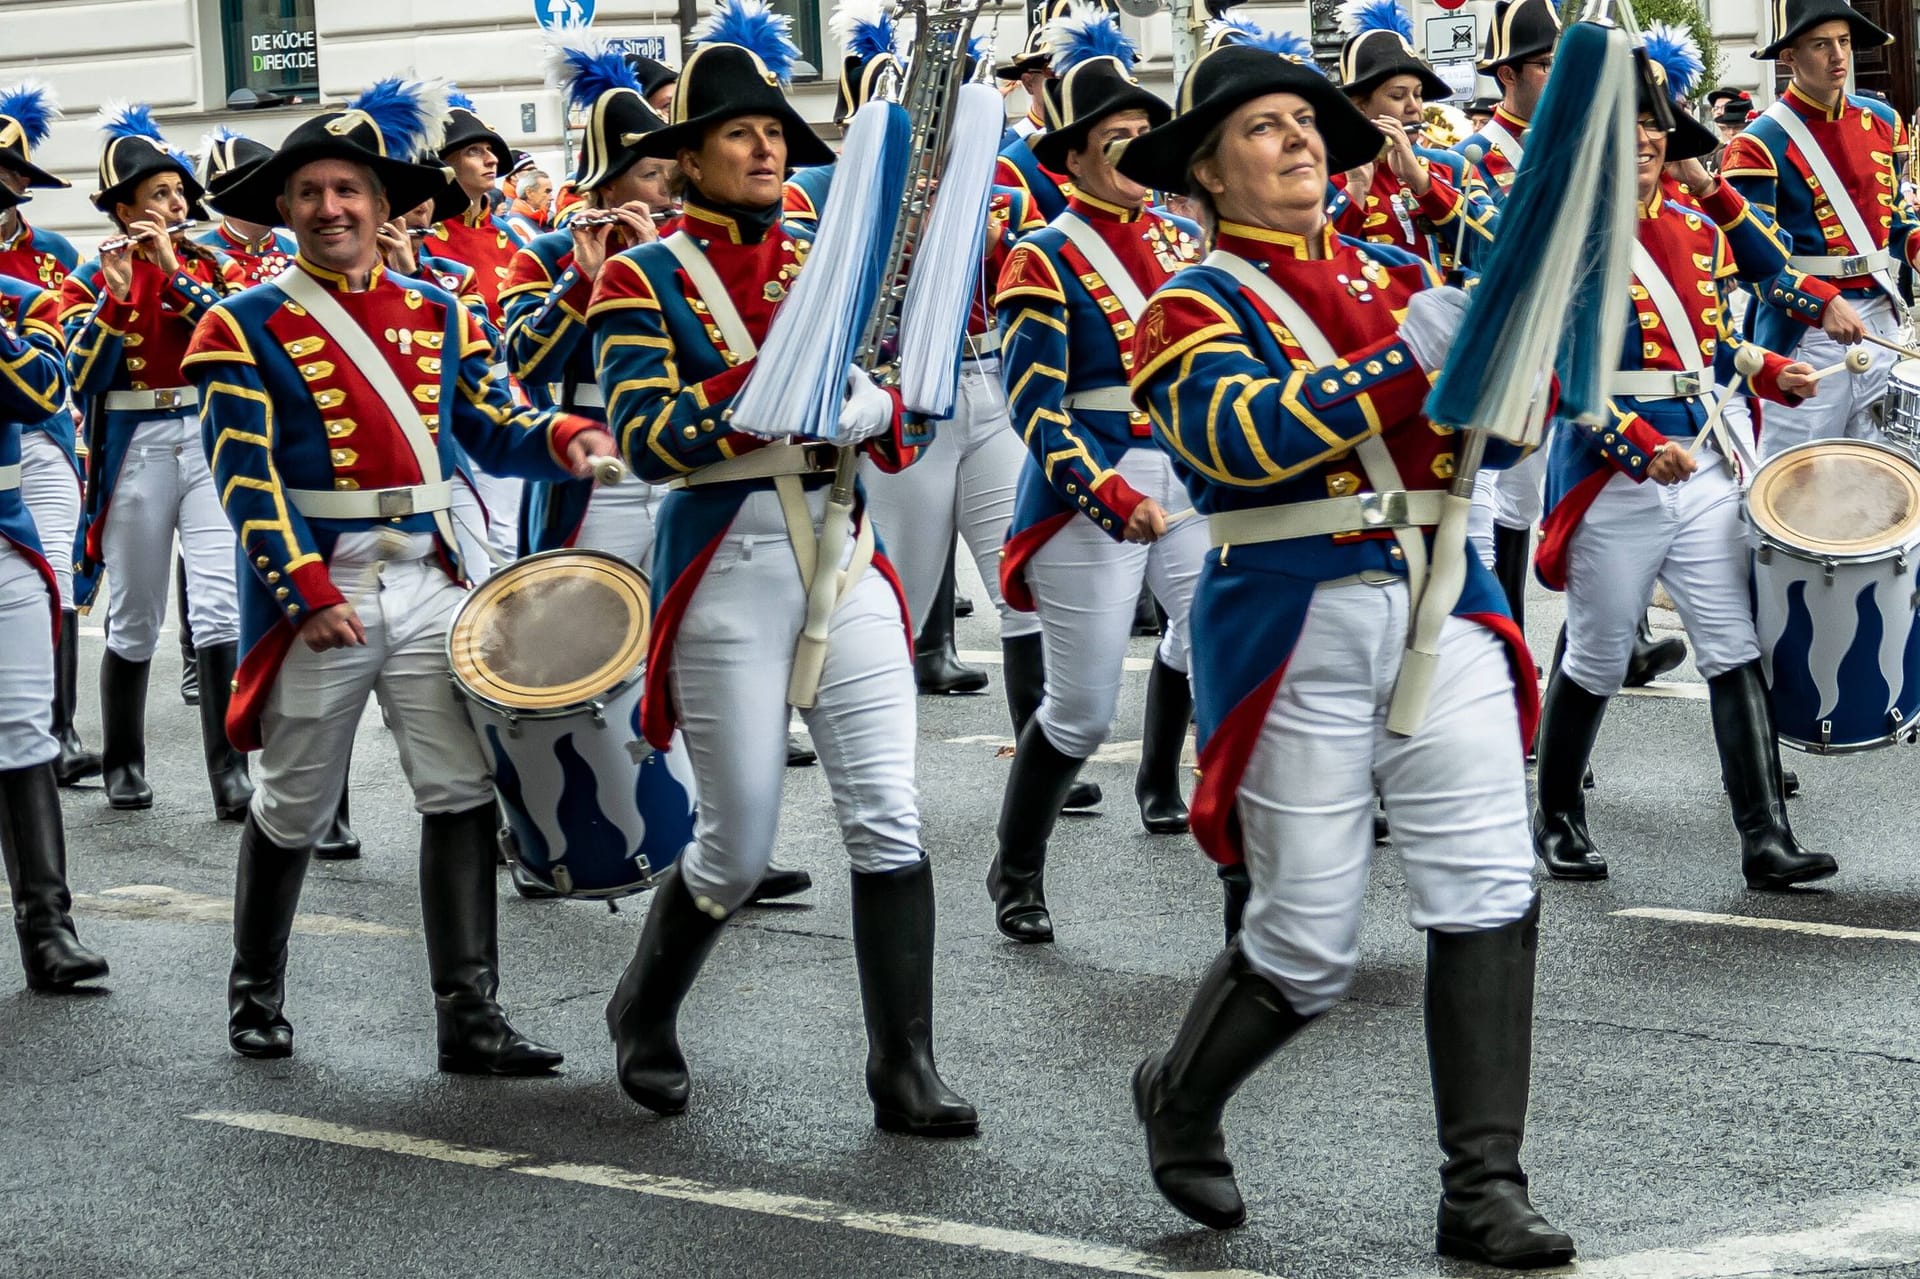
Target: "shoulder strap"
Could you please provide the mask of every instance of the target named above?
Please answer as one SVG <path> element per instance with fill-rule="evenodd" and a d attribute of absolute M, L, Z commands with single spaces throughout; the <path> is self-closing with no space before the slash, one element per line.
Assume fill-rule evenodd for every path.
<path fill-rule="evenodd" d="M 1813 176 L 1830 196 L 1829 201 L 1856 254 L 1867 254 L 1875 248 L 1874 240 L 1852 198 L 1844 198 L 1847 188 L 1830 161 L 1801 118 L 1784 101 L 1776 99 L 1764 114 L 1781 128 L 1806 161 Z"/>
<path fill-rule="evenodd" d="M 1261 302 L 1290 331 L 1307 358 L 1320 368 L 1337 362 L 1339 355 L 1319 326 L 1289 294 L 1240 256 L 1216 249 L 1204 259 L 1203 264 L 1229 274 L 1243 289 Z"/>
<path fill-rule="evenodd" d="M 1069 209 L 1056 216 L 1049 225 L 1062 232 L 1101 277 L 1125 311 L 1129 320 L 1137 322 L 1146 308 L 1146 297 L 1118 257 L 1091 225 Z"/>
<path fill-rule="evenodd" d="M 757 348 L 738 310 L 708 258 L 684 231 L 678 231 L 666 237 L 662 242 L 680 264 L 706 307 L 728 348 L 743 361 L 757 356 Z"/>
<path fill-rule="evenodd" d="M 1501 154 L 1511 167 L 1517 170 L 1521 165 L 1524 155 L 1524 146 L 1496 117 L 1489 120 L 1482 133 L 1492 145 L 1492 150 Z"/>
<path fill-rule="evenodd" d="M 1632 266 L 1634 279 L 1647 291 L 1649 299 L 1667 331 L 1686 371 L 1697 373 L 1707 365 L 1687 312 L 1668 277 L 1642 244 L 1637 239 L 1632 245 Z"/>

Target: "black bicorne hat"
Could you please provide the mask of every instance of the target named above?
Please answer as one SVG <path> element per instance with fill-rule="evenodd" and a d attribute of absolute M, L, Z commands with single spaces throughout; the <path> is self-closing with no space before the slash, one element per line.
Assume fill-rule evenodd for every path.
<path fill-rule="evenodd" d="M 1482 57 L 1476 69 L 1489 75 L 1498 67 L 1552 54 L 1561 33 L 1561 21 L 1552 0 L 1497 0 Z"/>
<path fill-rule="evenodd" d="M 1377 157 L 1385 139 L 1377 128 L 1365 119 L 1344 93 L 1316 69 L 1245 45 L 1230 45 L 1205 55 L 1193 64 L 1181 86 L 1173 119 L 1124 144 L 1116 160 L 1119 171 L 1141 184 L 1166 192 L 1189 192 L 1188 164 L 1214 129 L 1244 103 L 1272 93 L 1295 93 L 1314 107 L 1330 173 L 1345 171 Z"/>
<path fill-rule="evenodd" d="M 421 83 L 393 79 L 380 81 L 342 109 L 324 113 L 297 126 L 273 155 L 225 190 L 220 211 L 230 218 L 266 226 L 284 223 L 277 204 L 289 179 L 301 168 L 318 160 L 341 159 L 370 169 L 380 181 L 395 216 L 430 200 L 436 203 L 436 215 L 458 188 L 444 165 L 415 163 L 410 156 L 437 156 L 441 151 L 446 108 L 444 94 Z M 456 212 L 470 204 L 462 192 Z"/>
<path fill-rule="evenodd" d="M 896 41 L 896 26 L 887 0 L 841 0 L 830 18 L 829 27 L 840 41 L 845 55 L 842 62 L 834 119 L 835 123 L 843 123 L 876 94 L 888 75 L 902 72 Z"/>
<path fill-rule="evenodd" d="M 102 107 L 100 124 L 109 139 L 99 165 L 99 188 L 90 199 L 98 210 L 111 215 L 117 204 L 124 203 L 142 181 L 157 174 L 173 172 L 182 178 L 189 206 L 197 210 L 204 191 L 189 156 L 172 148 L 159 131 L 148 106 L 141 104 L 110 103 Z"/>
<path fill-rule="evenodd" d="M 679 80 L 680 72 L 667 64 L 643 55 L 631 54 L 625 56 L 626 61 L 640 83 L 642 96 L 648 99 L 661 88 Z"/>
<path fill-rule="evenodd" d="M 1773 0 L 1769 5 L 1775 37 L 1770 44 L 1752 53 L 1756 60 L 1776 60 L 1781 52 L 1808 30 L 1828 22 L 1845 21 L 1851 26 L 1855 46 L 1878 47 L 1893 43 L 1894 37 L 1862 15 L 1844 0 Z"/>
<path fill-rule="evenodd" d="M 24 194 L 16 194 L 10 186 L 0 182 L 0 214 L 30 201 L 31 197 Z"/>
<path fill-rule="evenodd" d="M 584 116 L 580 152 L 573 178 L 577 190 L 588 191 L 617 179 L 641 157 L 633 142 L 664 127 L 664 123 L 645 101 L 645 83 L 632 66 L 632 58 L 617 53 L 609 43 L 575 28 L 556 35 L 549 44 L 549 82 L 564 91 L 569 107 Z"/>
<path fill-rule="evenodd" d="M 0 166 L 26 176 L 29 187 L 68 188 L 71 183 L 31 163 L 32 149 L 43 144 L 50 133 L 52 123 L 62 115 L 51 88 L 37 81 L 29 80 L 0 91 Z"/>
<path fill-rule="evenodd" d="M 205 203 L 218 213 L 226 214 L 221 197 L 255 168 L 273 157 L 273 148 L 223 126 L 204 138 L 199 178 L 206 191 Z"/>
<path fill-rule="evenodd" d="M 1049 0 L 1018 50 L 995 67 L 995 75 L 1001 80 L 1016 81 L 1029 72 L 1048 69 L 1052 59 L 1047 47 L 1047 30 L 1051 23 L 1068 15 L 1072 0 Z"/>
<path fill-rule="evenodd" d="M 1419 79 L 1425 102 L 1440 102 L 1452 96 L 1453 91 L 1415 51 L 1410 42 L 1413 32 L 1411 22 L 1396 0 L 1358 0 L 1343 11 L 1352 32 L 1340 52 L 1338 77 L 1344 92 L 1353 97 L 1365 97 L 1384 82 L 1396 76 L 1411 75 Z"/>
<path fill-rule="evenodd" d="M 1647 25 L 1641 37 L 1652 78 L 1669 99 L 1674 126 L 1667 134 L 1666 158 L 1669 162 L 1701 157 L 1712 153 L 1720 145 L 1716 134 L 1696 117 L 1685 103 L 1704 76 L 1705 67 L 1701 50 L 1689 30 L 1658 20 Z M 1653 91 L 1643 78 L 1638 92 L 1638 110 L 1643 113 L 1655 111 Z"/>
<path fill-rule="evenodd" d="M 1056 173 L 1065 173 L 1068 153 L 1085 148 L 1090 131 L 1099 121 L 1120 111 L 1144 110 L 1152 127 L 1165 123 L 1173 114 L 1169 104 L 1143 87 L 1130 71 L 1138 56 L 1131 42 L 1123 35 L 1112 12 L 1093 4 L 1074 4 L 1066 14 L 1048 25 L 1047 47 L 1058 78 L 1047 82 L 1045 94 L 1046 132 L 1028 142 L 1039 164 Z"/>
<path fill-rule="evenodd" d="M 1715 116 L 1716 122 L 1724 125 L 1737 126 L 1745 124 L 1754 109 L 1750 93 L 1741 89 L 1720 100 Z"/>
<path fill-rule="evenodd" d="M 444 137 L 437 154 L 442 157 L 477 143 L 486 143 L 497 160 L 497 174 L 502 177 L 510 173 L 514 160 L 514 152 L 502 135 L 480 118 L 471 99 L 450 86 L 448 111 Z"/>

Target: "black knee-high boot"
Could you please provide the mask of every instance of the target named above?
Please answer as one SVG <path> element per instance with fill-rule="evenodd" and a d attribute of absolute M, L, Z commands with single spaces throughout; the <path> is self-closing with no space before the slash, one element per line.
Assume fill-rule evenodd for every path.
<path fill-rule="evenodd" d="M 1189 813 L 1181 789 L 1182 754 L 1192 719 L 1193 703 L 1188 675 L 1169 666 L 1156 654 L 1148 680 L 1140 763 L 1136 776 L 1135 792 L 1145 830 L 1154 834 L 1174 834 L 1188 831 Z"/>
<path fill-rule="evenodd" d="M 950 537 L 942 578 L 916 641 L 914 665 L 918 691 L 924 694 L 968 694 L 982 691 L 989 685 L 985 670 L 962 664 L 957 655 L 955 640 L 955 565 L 956 537 Z"/>
<path fill-rule="evenodd" d="M 1609 866 L 1596 850 L 1587 827 L 1583 779 L 1587 773 L 1587 763 L 1609 701 L 1582 688 L 1561 668 L 1555 670 L 1549 681 L 1536 738 L 1536 806 L 1533 824 L 1534 849 L 1553 877 L 1572 880 L 1606 879 Z"/>
<path fill-rule="evenodd" d="M 328 830 L 314 846 L 313 856 L 321 860 L 336 861 L 358 859 L 362 853 L 361 841 L 350 825 L 350 806 L 352 745 L 350 742 L 342 771 L 343 783 L 340 799 Z"/>
<path fill-rule="evenodd" d="M 1649 619 L 1644 613 L 1637 628 L 1627 670 L 1623 680 L 1623 687 L 1643 687 L 1666 672 L 1676 668 L 1686 659 L 1687 651 L 1684 641 L 1673 635 L 1659 640 L 1654 637 Z"/>
<path fill-rule="evenodd" d="M 1030 721 L 1019 737 L 997 825 L 998 850 L 988 872 L 987 888 L 996 905 L 996 924 L 1005 937 L 1025 943 L 1051 942 L 1054 932 L 1044 894 L 1043 880 L 1046 848 L 1066 795 L 1084 761 L 1064 754 L 1052 745 L 1036 719 Z"/>
<path fill-rule="evenodd" d="M 1529 572 L 1532 531 L 1529 527 L 1511 528 L 1496 522 L 1493 530 L 1494 571 L 1506 598 L 1514 623 L 1525 636 L 1525 598 L 1527 577 Z"/>
<path fill-rule="evenodd" d="M 103 728 L 101 759 L 105 794 L 109 806 L 116 809 L 144 809 L 152 807 L 153 793 L 145 777 L 145 711 L 151 661 L 129 661 L 108 649 L 103 655 L 99 675 Z"/>
<path fill-rule="evenodd" d="M 183 558 L 177 555 L 174 574 L 177 632 L 182 663 L 179 694 L 187 706 L 199 706 L 201 693 L 201 679 L 196 657 L 195 638 L 191 627 L 187 601 L 186 569 Z"/>
<path fill-rule="evenodd" d="M 1511 1268 L 1562 1266 L 1574 1258 L 1574 1241 L 1550 1225 L 1532 1205 L 1520 1161 L 1528 1099 L 1539 908 L 1537 898 L 1522 919 L 1497 928 L 1460 933 L 1428 932 L 1426 1027 L 1439 1141 L 1444 1157 L 1436 1243 L 1439 1254 Z"/>
<path fill-rule="evenodd" d="M 74 722 L 77 706 L 78 658 L 79 627 L 76 610 L 66 609 L 61 614 L 60 638 L 55 650 L 54 687 L 51 730 L 58 744 L 60 753 L 53 765 L 57 786 L 67 787 L 101 772 L 101 756 L 85 749 Z"/>
<path fill-rule="evenodd" d="M 1226 944 L 1232 944 L 1241 931 L 1244 914 L 1250 899 L 1251 888 L 1250 877 L 1244 863 L 1218 867 L 1217 876 L 1223 886 L 1223 921 Z"/>
<path fill-rule="evenodd" d="M 14 925 L 28 988 L 61 993 L 80 983 L 108 975 L 106 960 L 80 944 L 70 915 L 71 899 L 67 878 L 63 819 L 52 764 L 44 764 L 0 772 L 0 850 L 12 895 Z"/>
<path fill-rule="evenodd" d="M 1312 1019 L 1296 1013 L 1279 989 L 1249 968 L 1237 941 L 1229 944 L 1209 968 L 1169 1050 L 1143 1060 L 1132 1076 L 1136 1115 L 1145 1127 L 1148 1160 L 1155 1184 L 1171 1205 L 1190 1218 L 1213 1229 L 1229 1229 L 1245 1222 L 1245 1209 L 1225 1147 L 1223 1116 L 1228 1102 L 1251 1075 Z"/>
<path fill-rule="evenodd" d="M 930 863 L 924 858 L 914 866 L 888 872 L 852 874 L 853 936 L 869 1045 L 865 1082 L 874 1105 L 875 1123 L 881 1130 L 930 1137 L 972 1136 L 978 1129 L 976 1109 L 948 1087 L 937 1071 L 932 1047 L 935 902 Z"/>
<path fill-rule="evenodd" d="M 1038 709 L 1044 695 L 1044 651 L 1042 634 L 1036 633 L 1002 639 L 1003 663 L 1003 680 L 1014 737 L 1017 742 L 1029 721 Z M 1103 798 L 1100 786 L 1094 782 L 1076 778 L 1062 807 L 1067 813 L 1096 808 Z"/>
<path fill-rule="evenodd" d="M 199 705 L 204 755 L 216 815 L 220 820 L 236 822 L 244 820 L 253 792 L 245 753 L 234 748 L 228 738 L 226 724 L 237 660 L 237 643 L 200 645 L 194 657 L 202 675 Z"/>
<path fill-rule="evenodd" d="M 292 1054 L 293 1030 L 283 1013 L 289 939 L 310 857 L 307 848 L 285 848 L 273 843 L 250 815 L 243 828 L 238 860 L 234 912 L 234 955 L 229 982 L 229 1042 L 235 1053 L 252 1058 L 278 1058 Z"/>
<path fill-rule="evenodd" d="M 1749 888 L 1772 892 L 1837 874 L 1837 864 L 1831 856 L 1806 849 L 1794 837 L 1785 805 L 1785 791 L 1770 694 L 1758 659 L 1708 680 L 1710 706 L 1725 785 L 1741 840 L 1743 874 Z"/>
<path fill-rule="evenodd" d="M 604 1011 L 616 1052 L 617 1080 L 628 1098 L 662 1115 L 681 1114 L 687 1107 L 690 1090 L 689 1072 L 677 1038 L 677 1017 L 680 1006 L 724 928 L 726 913 L 709 902 L 696 902 L 686 886 L 677 862 L 658 882 L 636 950 Z"/>

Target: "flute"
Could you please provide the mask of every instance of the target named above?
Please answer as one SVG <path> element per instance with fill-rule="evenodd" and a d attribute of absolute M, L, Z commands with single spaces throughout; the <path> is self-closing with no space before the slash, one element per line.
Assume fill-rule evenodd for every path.
<path fill-rule="evenodd" d="M 590 210 L 574 216 L 569 223 L 570 227 L 589 228 L 616 224 L 619 220 L 612 210 Z M 656 227 L 663 226 L 679 215 L 675 210 L 650 211 L 649 216 Z"/>
<path fill-rule="evenodd" d="M 122 251 L 131 247 L 137 242 L 137 237 L 130 235 L 121 235 L 104 240 L 99 247 L 99 251 L 102 255 Z M 187 219 L 170 225 L 165 228 L 166 235 L 170 238 L 190 230 L 199 224 L 197 220 Z"/>

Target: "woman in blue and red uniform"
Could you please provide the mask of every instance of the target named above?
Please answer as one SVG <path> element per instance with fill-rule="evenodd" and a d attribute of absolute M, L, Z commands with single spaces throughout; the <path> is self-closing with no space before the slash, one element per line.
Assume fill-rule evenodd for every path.
<path fill-rule="evenodd" d="M 1377 154 L 1383 137 L 1320 73 L 1254 49 L 1228 47 L 1197 61 L 1180 92 L 1186 111 L 1122 151 L 1121 171 L 1160 190 L 1188 190 L 1204 209 L 1216 251 L 1156 292 L 1138 329 L 1132 387 L 1198 508 L 1208 514 L 1211 550 L 1192 603 L 1192 655 L 1201 740 L 1193 830 L 1213 859 L 1245 861 L 1253 886 L 1242 929 L 1209 970 L 1171 1048 L 1142 1062 L 1133 1083 L 1155 1182 L 1177 1209 L 1216 1229 L 1246 1218 L 1220 1128 L 1225 1104 L 1261 1063 L 1344 995 L 1354 972 L 1377 784 L 1405 867 L 1412 924 L 1428 934 L 1427 1038 L 1443 1163 L 1437 1246 L 1442 1253 L 1516 1267 L 1564 1264 L 1574 1247 L 1531 1207 L 1519 1158 L 1527 1102 L 1537 921 L 1522 755 L 1536 703 L 1530 659 L 1491 575 L 1469 554 L 1461 597 L 1441 636 L 1431 709 L 1410 736 L 1385 727 L 1440 501 L 1456 464 L 1453 435 L 1430 425 L 1421 408 L 1458 325 L 1465 298 L 1413 253 L 1338 237 L 1324 213 L 1326 174 Z M 1495 443 L 1487 464 L 1508 464 L 1517 450 Z"/>
<path fill-rule="evenodd" d="M 607 1008 L 622 1087 L 633 1100 L 663 1115 L 685 1110 L 690 1082 L 675 1030 L 678 1008 L 729 917 L 747 901 L 766 873 L 779 821 L 791 665 L 807 603 L 800 565 L 811 566 L 835 451 L 785 436 L 770 440 L 733 430 L 730 404 L 755 368 L 755 353 L 800 269 L 810 239 L 782 218 L 782 185 L 792 165 L 829 163 L 833 156 L 777 88 L 797 53 L 785 36 L 786 23 L 755 1 L 717 9 L 677 82 L 670 126 L 641 139 L 642 154 L 674 157 L 686 186 L 681 230 L 606 261 L 588 315 L 611 425 L 632 467 L 645 479 L 674 486 L 657 513 L 653 580 L 655 619 L 641 719 L 647 740 L 667 750 L 678 722 L 700 795 L 693 843 L 657 887 L 637 950 Z M 803 712 L 819 752 L 852 864 L 854 946 L 868 1031 L 867 1083 L 878 1127 L 930 1137 L 971 1135 L 976 1112 L 941 1081 L 932 1056 L 933 880 L 922 842 L 914 780 L 915 696 L 901 597 L 883 556 L 859 572 L 872 531 L 864 516 L 834 613 L 816 704 Z M 886 469 L 909 464 L 920 438 L 903 432 L 897 399 L 852 369 L 838 431 Z"/>

